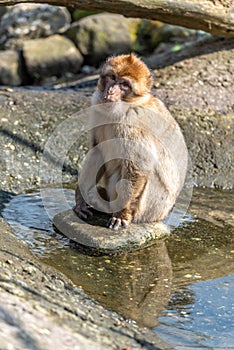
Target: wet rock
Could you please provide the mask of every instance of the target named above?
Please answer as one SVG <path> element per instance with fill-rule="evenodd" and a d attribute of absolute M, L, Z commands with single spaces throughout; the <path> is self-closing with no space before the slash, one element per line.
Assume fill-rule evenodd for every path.
<path fill-rule="evenodd" d="M 234 191 L 226 191 L 215 189 L 204 189 L 195 188 L 193 191 L 193 195 L 192 200 L 190 206 L 190 212 L 196 216 L 210 222 L 215 225 L 220 227 L 224 227 L 228 225 L 234 227 L 234 218 L 233 207 Z"/>
<path fill-rule="evenodd" d="M 51 267 L 45 265 L 30 254 L 27 244 L 17 238 L 11 231 L 9 226 L 0 217 L 0 298 L 5 301 L 0 308 L 0 328 L 1 350 L 9 350 L 9 343 L 12 349 L 37 349 L 50 350 L 54 349 L 56 344 L 59 344 L 59 349 L 63 350 L 74 349 L 81 350 L 103 349 L 108 350 L 133 348 L 137 350 L 148 350 L 148 344 L 152 344 L 152 348 L 166 348 L 164 343 L 153 331 L 144 329 L 123 319 L 120 315 L 105 308 L 85 294 L 80 287 L 75 286 L 67 277 Z"/>
<path fill-rule="evenodd" d="M 21 48 L 24 41 L 26 40 L 50 36 L 51 35 L 62 31 L 70 24 L 71 20 L 70 14 L 66 8 L 58 7 L 45 4 L 18 4 L 8 9 L 8 10 L 3 16 L 1 20 L 0 31 L 0 47 L 7 48 Z"/>
<path fill-rule="evenodd" d="M 23 56 L 25 60 L 26 67 L 29 74 L 32 79 L 40 80 L 49 76 L 61 76 L 66 73 L 76 73 L 79 69 L 83 61 L 83 59 L 80 53 L 72 42 L 68 39 L 59 35 L 54 35 L 48 38 L 31 40 L 24 42 L 23 49 Z"/>
<path fill-rule="evenodd" d="M 66 34 L 77 46 L 84 57 L 87 64 L 94 65 L 98 65 L 99 62 L 103 60 L 108 56 L 114 54 L 127 53 L 131 48 L 133 41 L 129 31 L 130 27 L 133 24 L 133 20 L 124 18 L 122 15 L 112 14 L 99 14 L 83 18 L 83 19 L 73 24 Z"/>
<path fill-rule="evenodd" d="M 117 231 L 108 229 L 105 226 L 107 219 L 105 216 L 96 216 L 87 222 L 81 221 L 71 209 L 54 216 L 54 224 L 58 230 L 73 241 L 91 249 L 94 249 L 102 253 L 114 253 L 118 251 L 129 251 L 147 246 L 152 245 L 155 240 L 164 237 L 169 234 L 169 229 L 163 223 L 141 224 L 131 224 L 127 229 L 121 229 Z"/>
<path fill-rule="evenodd" d="M 0 51 L 0 84 L 5 85 L 18 86 L 22 84 L 22 78 L 23 74 L 22 69 L 20 63 L 19 56 L 18 52 L 17 52 L 13 50 L 8 50 L 4 51 Z"/>

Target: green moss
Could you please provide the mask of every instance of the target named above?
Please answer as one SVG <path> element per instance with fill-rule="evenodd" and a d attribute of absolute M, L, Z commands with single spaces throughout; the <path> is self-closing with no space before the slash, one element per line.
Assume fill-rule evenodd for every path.
<path fill-rule="evenodd" d="M 142 19 L 138 25 L 137 31 L 136 33 L 136 37 L 137 37 L 134 44 L 134 49 L 137 51 L 142 52 L 146 50 L 147 51 L 152 51 L 159 43 L 161 38 L 160 31 L 163 25 L 163 23 L 158 21 L 153 21 Z"/>
<path fill-rule="evenodd" d="M 76 21 L 80 19 L 88 16 L 93 15 L 100 13 L 100 12 L 91 11 L 81 10 L 76 10 L 72 13 L 72 17 L 73 21 Z"/>
<path fill-rule="evenodd" d="M 132 41 L 134 44 L 137 40 L 137 36 L 139 28 L 141 24 L 142 19 L 136 19 L 132 21 L 129 24 L 129 33 Z"/>

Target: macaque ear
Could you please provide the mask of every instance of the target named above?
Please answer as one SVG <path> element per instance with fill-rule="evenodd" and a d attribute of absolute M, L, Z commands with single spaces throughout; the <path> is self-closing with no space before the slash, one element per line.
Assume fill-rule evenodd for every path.
<path fill-rule="evenodd" d="M 131 52 L 128 57 L 128 62 L 129 64 L 133 64 L 136 57 L 132 52 Z"/>

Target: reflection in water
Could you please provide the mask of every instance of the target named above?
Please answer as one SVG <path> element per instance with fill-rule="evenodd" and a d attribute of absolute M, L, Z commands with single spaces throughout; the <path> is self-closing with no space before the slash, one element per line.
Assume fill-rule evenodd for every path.
<path fill-rule="evenodd" d="M 56 267 L 60 265 L 59 269 L 73 280 L 74 283 L 83 287 L 86 292 L 97 300 L 102 304 L 120 313 L 126 317 L 133 319 L 142 325 L 152 327 L 157 324 L 157 317 L 160 311 L 165 308 L 170 297 L 172 277 L 172 269 L 165 242 L 160 240 L 152 249 L 147 248 L 142 251 L 132 252 L 110 257 L 106 256 L 98 257 L 94 258 L 86 255 L 78 254 L 76 250 L 70 251 L 64 251 L 62 255 L 55 253 L 44 259 L 44 261 Z"/>
<path fill-rule="evenodd" d="M 104 305 L 120 313 L 126 317 L 133 319 L 145 326 L 152 327 L 157 324 L 157 318 L 159 311 L 166 307 L 170 294 L 172 275 L 171 261 L 168 255 L 166 246 L 164 241 L 160 240 L 150 249 L 146 249 L 139 251 L 109 257 L 105 256 L 94 257 L 86 254 L 77 247 L 73 248 L 69 244 L 69 240 L 56 232 L 54 230 L 41 201 L 40 195 L 37 191 L 36 193 L 24 194 L 14 197 L 4 210 L 3 215 L 11 225 L 17 235 L 29 244 L 32 250 L 40 259 L 65 273 L 76 284 L 82 286 L 86 293 Z M 50 203 L 47 200 L 47 207 L 56 212 L 59 208 L 59 202 L 54 195 Z M 68 202 L 72 203 L 74 199 L 74 192 L 70 190 L 64 190 Z"/>
<path fill-rule="evenodd" d="M 233 236 L 233 231 L 230 213 L 231 192 L 217 192 L 205 190 L 206 194 L 211 202 L 206 202 L 203 190 L 195 190 L 194 205 L 190 210 L 204 219 L 190 219 L 189 215 L 183 225 L 174 229 L 170 237 L 165 240 L 159 240 L 155 245 L 142 250 L 115 256 L 90 256 L 76 246 L 71 246 L 69 240 L 63 236 L 55 232 L 41 201 L 39 192 L 15 196 L 5 208 L 3 215 L 18 236 L 29 244 L 33 252 L 46 263 L 55 267 L 67 275 L 78 285 L 83 287 L 87 294 L 106 306 L 148 327 L 155 327 L 155 331 L 165 340 L 179 350 L 190 348 L 208 348 L 217 349 L 224 344 L 228 348 L 233 348 L 234 331 L 232 327 L 233 323 L 233 297 L 234 293 L 233 280 L 234 263 Z M 73 203 L 74 192 L 68 189 L 65 193 L 68 202 Z M 57 211 L 59 204 L 55 196 L 50 203 L 52 209 Z M 216 201 L 222 196 L 222 211 Z M 225 198 L 228 206 L 225 212 Z"/>

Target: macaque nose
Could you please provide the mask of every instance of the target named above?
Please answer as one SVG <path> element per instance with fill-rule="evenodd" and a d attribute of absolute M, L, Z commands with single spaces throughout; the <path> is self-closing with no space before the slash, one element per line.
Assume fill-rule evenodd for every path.
<path fill-rule="evenodd" d="M 118 83 L 114 83 L 113 85 L 109 86 L 106 90 L 104 97 L 105 102 L 106 101 L 113 102 L 119 101 L 121 98 L 121 90 Z"/>
<path fill-rule="evenodd" d="M 117 90 L 118 92 L 118 86 L 119 85 L 116 84 L 112 85 L 109 89 L 109 94 L 112 95 L 116 93 Z"/>

